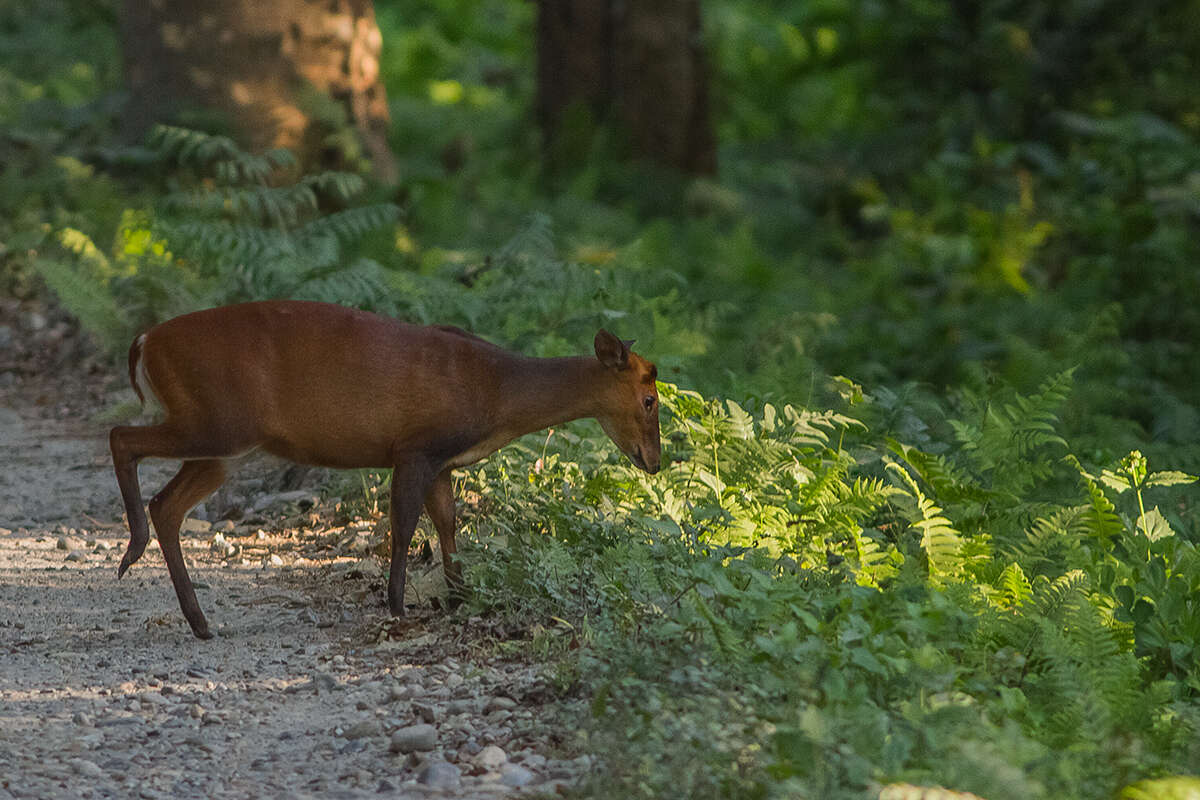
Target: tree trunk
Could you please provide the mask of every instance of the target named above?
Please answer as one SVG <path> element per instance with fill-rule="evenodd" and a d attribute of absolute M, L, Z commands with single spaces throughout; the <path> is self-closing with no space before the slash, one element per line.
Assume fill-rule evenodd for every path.
<path fill-rule="evenodd" d="M 539 0 L 537 31 L 538 63 L 538 119 L 552 149 L 563 135 L 572 109 L 586 109 L 596 119 L 616 126 L 627 139 L 632 153 L 690 173 L 713 174 L 716 168 L 715 142 L 709 118 L 708 89 L 699 0 Z"/>
<path fill-rule="evenodd" d="M 216 113 L 228 122 L 240 142 L 254 151 L 278 146 L 293 149 L 304 165 L 345 166 L 340 155 L 326 143 L 339 115 L 348 119 L 358 133 L 377 174 L 385 180 L 395 180 L 396 166 L 386 140 L 389 118 L 384 87 L 379 79 L 380 36 L 371 0 L 124 0 L 121 23 L 125 75 L 130 94 L 123 121 L 126 136 L 140 138 L 154 122 L 187 120 L 188 112 Z"/>

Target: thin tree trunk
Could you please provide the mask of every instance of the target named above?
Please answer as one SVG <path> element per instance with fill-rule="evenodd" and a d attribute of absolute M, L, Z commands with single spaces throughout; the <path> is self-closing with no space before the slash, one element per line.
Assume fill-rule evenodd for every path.
<path fill-rule="evenodd" d="M 716 170 L 715 141 L 709 117 L 708 85 L 699 0 L 540 0 L 537 27 L 538 63 L 537 111 L 541 127 L 552 149 L 570 133 L 572 112 L 582 110 L 599 121 L 616 126 L 628 142 L 632 153 L 690 173 L 711 174 Z"/>
<path fill-rule="evenodd" d="M 397 166 L 386 140 L 389 119 L 384 88 L 379 79 L 379 55 L 382 41 L 370 0 L 124 0 L 121 21 L 125 74 L 130 96 L 123 119 L 126 136 L 140 138 L 156 121 L 195 121 L 207 114 L 224 118 L 240 142 L 253 149 L 280 147 L 292 148 L 306 165 L 328 165 L 337 158 L 325 141 L 333 129 L 330 110 L 345 109 L 345 117 L 359 133 L 364 149 L 382 179 L 394 180 Z"/>

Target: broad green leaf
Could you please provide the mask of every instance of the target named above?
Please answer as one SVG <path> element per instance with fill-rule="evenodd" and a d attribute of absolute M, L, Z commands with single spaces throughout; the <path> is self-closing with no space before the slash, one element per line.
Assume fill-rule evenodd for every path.
<path fill-rule="evenodd" d="M 1143 533 L 1153 542 L 1176 534 L 1156 506 L 1138 518 L 1137 529 Z"/>
<path fill-rule="evenodd" d="M 1108 487 L 1120 493 L 1122 493 L 1131 488 L 1128 478 L 1122 475 L 1106 469 L 1101 472 L 1099 480 Z"/>
<path fill-rule="evenodd" d="M 855 647 L 850 650 L 850 658 L 851 662 L 874 674 L 881 675 L 886 675 L 887 671 L 883 664 L 870 651 L 860 647 Z"/>
<path fill-rule="evenodd" d="M 726 490 L 726 484 L 709 471 L 704 469 L 699 469 L 697 472 L 697 478 L 702 484 L 710 489 L 719 496 Z"/>
<path fill-rule="evenodd" d="M 1178 471 L 1158 471 L 1150 474 L 1147 478 L 1144 485 L 1149 486 L 1168 486 L 1192 483 L 1198 480 L 1197 476 Z"/>

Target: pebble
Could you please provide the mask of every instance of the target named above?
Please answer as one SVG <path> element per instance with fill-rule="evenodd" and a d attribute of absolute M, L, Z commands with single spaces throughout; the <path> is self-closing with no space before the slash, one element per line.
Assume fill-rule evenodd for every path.
<path fill-rule="evenodd" d="M 72 551 L 66 556 L 65 560 L 69 562 L 87 562 L 87 554 L 82 550 L 77 549 Z"/>
<path fill-rule="evenodd" d="M 423 683 L 424 677 L 422 670 L 419 668 L 409 668 L 401 672 L 396 674 L 397 679 L 409 684 L 419 684 Z"/>
<path fill-rule="evenodd" d="M 313 673 L 312 680 L 318 694 L 331 692 L 338 688 L 338 684 L 336 678 L 330 673 L 318 671 Z"/>
<path fill-rule="evenodd" d="M 81 775 L 87 778 L 96 779 L 103 777 L 105 773 L 98 765 L 91 761 L 81 758 L 77 758 L 70 761 L 71 766 Z"/>
<path fill-rule="evenodd" d="M 277 567 L 282 566 L 284 562 L 281 557 L 277 554 L 272 553 L 268 559 L 269 565 Z"/>
<path fill-rule="evenodd" d="M 431 704 L 413 702 L 412 707 L 413 711 L 426 723 L 431 724 L 435 722 L 437 716 L 435 706 Z"/>
<path fill-rule="evenodd" d="M 497 711 L 509 711 L 513 709 L 517 706 L 517 702 L 507 697 L 497 696 L 491 699 L 484 708 L 484 714 L 490 714 Z"/>
<path fill-rule="evenodd" d="M 464 699 L 452 700 L 448 705 L 448 712 L 453 715 L 458 714 L 477 713 L 480 709 L 480 703 L 478 699 Z"/>
<path fill-rule="evenodd" d="M 369 719 L 355 723 L 345 730 L 344 737 L 351 740 L 373 737 L 382 735 L 383 731 L 382 724 L 376 720 Z"/>
<path fill-rule="evenodd" d="M 430 761 L 418 774 L 418 783 L 438 789 L 449 790 L 457 789 L 461 782 L 461 772 L 458 767 L 443 761 Z"/>
<path fill-rule="evenodd" d="M 522 765 L 532 769 L 537 769 L 545 766 L 547 762 L 546 756 L 530 751 L 525 751 L 521 759 Z"/>
<path fill-rule="evenodd" d="M 211 523 L 205 520 L 199 519 L 195 517 L 188 517 L 181 523 L 180 532 L 184 534 L 203 534 L 208 532 L 212 527 Z"/>
<path fill-rule="evenodd" d="M 475 764 L 489 770 L 494 770 L 507 761 L 507 755 L 503 749 L 495 745 L 487 745 L 475 756 L 474 760 Z"/>
<path fill-rule="evenodd" d="M 434 726 L 427 724 L 419 724 L 398 729 L 392 734 L 390 748 L 392 753 L 410 753 L 416 751 L 421 751 L 425 752 L 433 750 L 437 742 L 437 730 Z"/>
<path fill-rule="evenodd" d="M 501 768 L 501 776 L 500 780 L 504 785 L 516 788 L 525 786 L 533 782 L 535 778 L 534 773 L 524 767 L 514 764 L 504 764 Z"/>

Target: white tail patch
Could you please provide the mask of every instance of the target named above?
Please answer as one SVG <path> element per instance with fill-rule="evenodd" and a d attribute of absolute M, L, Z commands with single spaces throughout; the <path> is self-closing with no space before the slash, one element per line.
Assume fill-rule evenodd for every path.
<path fill-rule="evenodd" d="M 146 334 L 142 333 L 135 339 L 137 354 L 134 369 L 134 378 L 137 388 L 143 399 L 143 408 L 148 411 L 161 409 L 161 403 L 146 372 L 144 360 L 144 351 L 146 340 Z"/>

